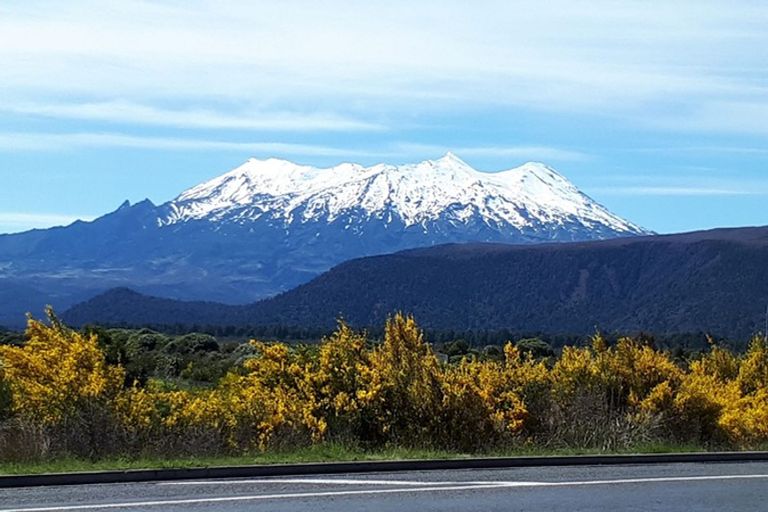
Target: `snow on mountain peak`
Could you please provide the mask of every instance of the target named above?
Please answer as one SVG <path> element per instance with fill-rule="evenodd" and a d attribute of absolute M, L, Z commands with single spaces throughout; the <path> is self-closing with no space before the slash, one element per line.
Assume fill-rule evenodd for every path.
<path fill-rule="evenodd" d="M 184 192 L 168 204 L 168 216 L 160 221 L 162 225 L 195 220 L 246 223 L 265 217 L 289 225 L 293 222 L 333 222 L 343 217 L 349 223 L 380 219 L 387 223 L 398 217 L 405 227 L 441 220 L 461 224 L 479 220 L 485 224 L 512 229 L 538 230 L 554 225 L 578 224 L 587 228 L 600 227 L 619 234 L 640 234 L 644 230 L 614 215 L 582 193 L 564 177 L 543 163 L 530 162 L 516 168 L 494 173 L 477 171 L 450 151 L 439 159 L 401 165 L 379 164 L 369 167 L 346 162 L 330 168 L 318 168 L 273 158 L 262 160 L 252 158 L 233 170 Z"/>
<path fill-rule="evenodd" d="M 448 165 L 455 165 L 467 167 L 471 167 L 454 153 L 448 150 L 443 156 L 433 162 L 441 164 Z"/>

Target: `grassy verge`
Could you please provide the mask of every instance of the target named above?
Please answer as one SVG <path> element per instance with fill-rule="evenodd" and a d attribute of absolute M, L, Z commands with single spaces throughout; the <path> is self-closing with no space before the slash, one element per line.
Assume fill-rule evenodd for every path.
<path fill-rule="evenodd" d="M 324 444 L 294 450 L 238 456 L 199 457 L 177 458 L 113 458 L 98 460 L 88 460 L 73 458 L 60 458 L 44 461 L 20 462 L 0 462 L 0 475 L 35 474 L 111 470 L 212 467 L 218 466 L 345 461 L 369 461 L 419 459 L 449 459 L 475 457 L 542 456 L 553 455 L 582 455 L 602 453 L 675 453 L 707 451 L 700 446 L 655 444 L 642 445 L 629 449 L 608 452 L 588 449 L 547 449 L 539 447 L 520 448 L 472 454 L 432 450 L 412 449 L 396 447 L 368 451 L 336 444 Z"/>

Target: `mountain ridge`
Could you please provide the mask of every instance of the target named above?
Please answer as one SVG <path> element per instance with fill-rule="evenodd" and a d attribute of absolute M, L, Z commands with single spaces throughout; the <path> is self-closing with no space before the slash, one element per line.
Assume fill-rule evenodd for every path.
<path fill-rule="evenodd" d="M 589 334 L 597 328 L 612 331 L 647 331 L 663 334 L 705 331 L 713 334 L 744 338 L 763 328 L 768 294 L 768 227 L 749 227 L 598 241 L 540 245 L 459 244 L 409 250 L 347 261 L 294 289 L 250 305 L 230 306 L 159 302 L 134 294 L 121 293 L 126 309 L 109 308 L 110 297 L 98 297 L 70 309 L 63 318 L 78 325 L 90 322 L 114 324 L 159 325 L 190 322 L 199 325 L 331 327 L 340 316 L 358 328 L 380 325 L 387 315 L 399 310 L 414 313 L 422 326 L 435 330 L 503 329 L 521 332 L 547 332 L 551 334 Z"/>
<path fill-rule="evenodd" d="M 448 243 L 483 242 L 526 243 L 559 242 L 643 235 L 649 232 L 613 214 L 544 164 L 530 163 L 495 174 L 478 171 L 450 153 L 442 158 L 404 165 L 379 164 L 369 167 L 347 163 L 323 169 L 276 159 L 252 159 L 222 175 L 185 190 L 174 199 L 158 205 L 147 199 L 133 204 L 125 202 L 115 210 L 90 222 L 78 221 L 68 226 L 0 236 L 0 286 L 21 290 L 20 300 L 0 295 L 0 324 L 19 324 L 28 305 L 43 301 L 61 309 L 111 288 L 127 286 L 144 293 L 183 300 L 206 300 L 242 305 L 290 289 L 351 258 Z"/>
<path fill-rule="evenodd" d="M 241 222 L 267 216 L 288 225 L 295 220 L 306 222 L 326 215 L 329 223 L 347 212 L 360 209 L 370 217 L 384 211 L 400 216 L 405 228 L 437 219 L 454 205 L 460 206 L 454 220 L 460 221 L 467 217 L 466 209 L 472 205 L 486 221 L 508 224 L 512 227 L 521 229 L 538 221 L 562 221 L 569 217 L 580 218 L 594 225 L 603 224 L 621 234 L 642 234 L 648 231 L 617 217 L 585 195 L 552 168 L 537 162 L 529 162 L 518 167 L 497 172 L 482 172 L 474 169 L 451 152 L 439 159 L 401 165 L 377 164 L 368 168 L 351 162 L 327 168 L 312 167 L 274 158 L 265 160 L 251 159 L 231 171 L 183 192 L 175 199 L 167 203 L 168 212 L 161 225 L 171 225 L 187 221 L 206 220 Z M 525 210 L 532 218 L 520 215 Z"/>

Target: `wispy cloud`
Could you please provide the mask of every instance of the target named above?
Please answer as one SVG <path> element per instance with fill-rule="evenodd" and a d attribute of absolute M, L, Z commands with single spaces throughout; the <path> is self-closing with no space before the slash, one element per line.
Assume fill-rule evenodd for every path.
<path fill-rule="evenodd" d="M 232 151 L 253 154 L 275 154 L 342 157 L 356 156 L 375 157 L 387 155 L 388 153 L 322 145 L 300 144 L 277 142 L 238 142 L 193 138 L 141 136 L 113 133 L 0 133 L 0 151 L 12 152 L 27 151 L 63 151 L 87 148 L 130 148 L 154 150 L 187 151 Z"/>
<path fill-rule="evenodd" d="M 755 146 L 728 146 L 715 144 L 709 145 L 679 146 L 665 146 L 649 147 L 627 148 L 623 150 L 628 152 L 649 153 L 718 153 L 729 154 L 752 155 L 768 155 L 768 147 L 763 146 L 759 147 Z"/>
<path fill-rule="evenodd" d="M 520 159 L 555 161 L 583 161 L 592 158 L 588 154 L 578 151 L 548 146 L 524 145 L 492 146 L 464 146 L 454 147 L 438 145 L 403 143 L 399 143 L 394 146 L 395 151 L 401 152 L 406 155 L 412 154 L 427 155 L 434 155 L 443 154 L 449 151 L 453 152 L 462 157 L 506 157 Z"/>
<path fill-rule="evenodd" d="M 380 124 L 363 121 L 332 114 L 317 113 L 261 112 L 246 109 L 240 112 L 230 113 L 207 109 L 192 108 L 170 109 L 118 100 L 101 102 L 43 103 L 19 102 L 10 102 L 0 105 L 0 112 L 54 118 L 148 125 L 168 126 L 184 128 L 233 129 L 286 131 L 376 131 L 386 129 Z"/>
<path fill-rule="evenodd" d="M 734 196 L 763 195 L 767 191 L 764 189 L 747 189 L 708 187 L 688 186 L 608 186 L 606 187 L 594 187 L 590 189 L 590 193 L 606 196 L 719 196 Z"/>
<path fill-rule="evenodd" d="M 648 121 L 651 127 L 672 131 L 700 133 L 711 132 L 745 134 L 768 136 L 768 89 L 764 89 L 761 94 L 751 95 L 745 98 L 716 99 L 693 106 L 685 112 L 676 114 L 662 114 Z"/>
<path fill-rule="evenodd" d="M 133 135 L 109 132 L 51 133 L 21 132 L 0 132 L 0 152 L 63 151 L 87 148 L 126 148 L 175 151 L 229 151 L 253 154 L 294 155 L 349 158 L 354 157 L 379 158 L 409 158 L 418 159 L 435 157 L 450 151 L 462 157 L 490 157 L 550 161 L 579 161 L 588 160 L 590 156 L 582 152 L 546 146 L 473 146 L 456 147 L 402 142 L 378 145 L 376 149 L 265 141 L 239 142 L 188 137 L 172 137 Z"/>
<path fill-rule="evenodd" d="M 235 1 L 144 2 L 127 0 L 106 10 L 97 0 L 35 1 L 2 5 L 0 10 L 0 58 L 3 62 L 0 96 L 34 104 L 42 98 L 80 98 L 73 109 L 48 106 L 48 114 L 179 126 L 195 119 L 205 126 L 262 126 L 258 121 L 209 111 L 165 111 L 159 106 L 168 101 L 228 100 L 235 104 L 255 101 L 256 112 L 277 112 L 262 122 L 297 130 L 303 124 L 280 112 L 321 112 L 306 115 L 307 129 L 376 129 L 379 123 L 368 123 L 371 114 L 383 112 L 446 111 L 478 105 L 515 106 L 547 112 L 597 114 L 656 129 L 767 134 L 760 115 L 768 102 L 768 89 L 764 83 L 765 54 L 754 49 L 768 47 L 768 6 L 760 2 L 744 2 L 736 9 L 725 9 L 721 3 L 689 0 L 654 4 L 600 0 L 587 4 L 568 0 L 511 2 L 491 0 L 482 8 L 460 1 L 322 2 L 287 1 L 278 3 Z M 133 112 L 105 112 L 116 97 L 142 107 Z"/>

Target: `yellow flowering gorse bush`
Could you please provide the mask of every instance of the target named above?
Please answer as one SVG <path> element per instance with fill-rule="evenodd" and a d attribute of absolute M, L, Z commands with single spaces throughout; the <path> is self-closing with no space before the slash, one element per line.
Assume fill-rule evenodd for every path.
<path fill-rule="evenodd" d="M 388 319 L 380 344 L 340 322 L 337 331 L 315 347 L 294 347 L 280 343 L 251 342 L 251 354 L 212 387 L 184 387 L 153 379 L 142 384 L 127 382 L 122 367 L 108 364 L 95 335 L 85 335 L 64 327 L 50 311 L 48 324 L 30 318 L 24 346 L 0 346 L 0 386 L 4 391 L 0 422 L 16 427 L 0 429 L 0 453 L 21 442 L 22 427 L 37 433 L 42 447 L 38 453 L 69 452 L 126 454 L 157 453 L 171 455 L 214 453 L 243 453 L 293 447 L 330 441 L 365 446 L 395 445 L 473 451 L 524 444 L 559 445 L 608 449 L 644 441 L 691 442 L 721 446 L 753 447 L 768 441 L 768 346 L 756 337 L 742 356 L 718 346 L 691 360 L 675 360 L 671 355 L 626 337 L 611 346 L 598 334 L 587 347 L 564 347 L 558 357 L 536 359 L 510 342 L 503 348 L 503 360 L 482 360 L 470 355 L 455 363 L 441 362 L 412 317 L 398 314 Z"/>
<path fill-rule="evenodd" d="M 33 319 L 29 320 L 27 330 L 27 343 L 21 347 L 0 345 L 0 356 L 5 380 L 14 396 L 13 411 L 17 414 L 43 424 L 55 424 L 78 412 L 87 403 L 112 401 L 121 392 L 124 376 L 121 368 L 108 366 L 95 336 L 87 336 L 66 328 L 49 309 L 50 326 Z"/>

